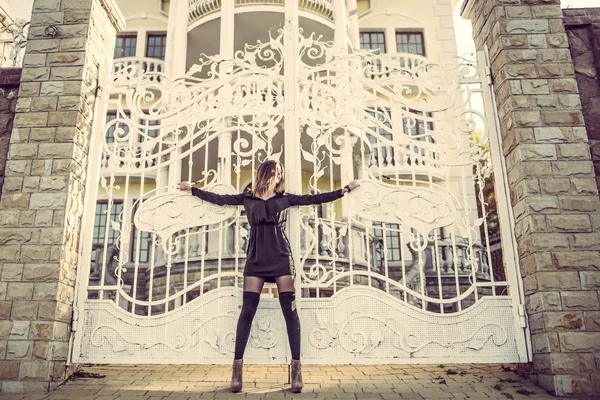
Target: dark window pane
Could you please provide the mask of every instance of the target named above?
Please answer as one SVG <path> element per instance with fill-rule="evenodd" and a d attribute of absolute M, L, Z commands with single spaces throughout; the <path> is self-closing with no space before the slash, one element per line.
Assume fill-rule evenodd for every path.
<path fill-rule="evenodd" d="M 116 42 L 114 54 L 114 58 L 129 57 L 135 57 L 137 42 L 137 37 L 134 35 L 125 35 L 121 36 L 118 36 Z"/>
<path fill-rule="evenodd" d="M 426 141 L 431 143 L 435 143 L 435 142 L 430 133 L 434 129 L 433 122 L 422 119 L 417 116 L 423 116 L 423 113 L 415 110 L 410 110 L 411 113 L 416 114 L 416 116 L 412 118 L 406 117 L 403 118 L 403 123 L 404 133 L 409 136 L 416 136 L 413 140 Z M 429 118 L 432 118 L 432 113 L 428 112 L 424 115 Z"/>
<path fill-rule="evenodd" d="M 133 223 L 132 226 L 132 235 L 131 260 L 132 262 L 147 263 L 149 260 L 151 237 L 151 233 L 144 231 L 138 231 Z M 133 221 L 139 205 L 136 201 L 132 217 L 132 221 Z"/>
<path fill-rule="evenodd" d="M 381 222 L 373 222 L 374 230 L 374 236 L 381 240 L 380 246 L 383 246 L 383 237 L 385 231 L 386 241 L 385 245 L 387 252 L 387 261 L 392 262 L 401 261 L 400 235 L 399 231 L 400 227 L 398 224 L 386 223 L 385 228 Z M 383 252 L 379 256 L 383 258 Z M 383 251 L 383 247 L 381 250 Z"/>
<path fill-rule="evenodd" d="M 141 134 L 139 136 L 139 141 L 142 142 L 145 140 L 145 137 L 150 137 L 154 138 L 158 137 L 160 130 L 158 129 L 153 129 L 147 128 L 145 129 L 144 130 L 145 136 Z M 160 125 L 160 121 L 158 120 L 142 120 L 140 121 L 141 125 L 149 127 L 152 126 L 156 126 Z"/>
<path fill-rule="evenodd" d="M 149 34 L 148 37 L 146 51 L 146 56 L 150 58 L 154 58 L 158 59 L 163 60 L 165 59 L 166 49 L 166 34 L 162 33 L 163 34 Z"/>
<path fill-rule="evenodd" d="M 402 53 L 407 53 L 420 55 L 424 56 L 425 54 L 423 34 L 419 32 L 408 33 L 410 32 L 397 32 L 396 35 L 397 48 L 397 52 Z"/>
<path fill-rule="evenodd" d="M 115 125 L 119 125 L 117 126 L 125 132 L 120 136 L 125 136 L 128 134 L 129 126 L 124 123 L 120 122 L 117 124 L 113 124 L 106 130 L 105 135 L 105 139 L 107 144 L 114 143 L 115 139 Z M 106 124 L 113 120 L 117 118 L 117 113 L 113 111 L 106 113 L 106 118 L 105 120 Z M 125 118 L 129 118 L 130 114 L 129 112 L 125 112 Z"/>
<path fill-rule="evenodd" d="M 111 221 L 121 224 L 120 215 L 123 209 L 123 204 L 119 201 L 114 201 L 109 213 L 107 213 L 108 207 L 108 202 L 99 202 L 96 204 L 95 219 L 95 224 L 93 234 L 93 245 L 103 245 L 105 242 L 105 237 L 108 228 L 108 235 L 106 239 L 107 245 L 116 244 L 119 237 L 120 232 L 112 229 Z"/>
<path fill-rule="evenodd" d="M 366 50 L 377 50 L 381 54 L 386 52 L 385 42 L 385 38 L 384 33 L 380 32 L 360 32 L 360 45 L 361 49 Z"/>

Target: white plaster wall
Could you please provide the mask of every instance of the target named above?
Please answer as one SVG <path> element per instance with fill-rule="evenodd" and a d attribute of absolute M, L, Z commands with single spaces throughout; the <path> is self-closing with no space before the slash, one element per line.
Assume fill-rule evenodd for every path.
<path fill-rule="evenodd" d="M 121 33 L 137 33 L 137 38 L 136 57 L 145 57 L 146 42 L 148 33 L 163 32 L 167 31 L 168 18 L 160 9 L 160 0 L 116 0 L 118 5 L 126 19 L 126 29 Z"/>
<path fill-rule="evenodd" d="M 452 7 L 450 0 L 423 0 L 419 1 L 409 0 L 371 0 L 369 1 L 361 1 L 359 5 L 359 29 L 363 31 L 380 30 L 386 32 L 386 48 L 388 52 L 396 52 L 395 31 L 422 31 L 424 35 L 426 56 L 437 63 L 453 59 L 457 54 Z"/>

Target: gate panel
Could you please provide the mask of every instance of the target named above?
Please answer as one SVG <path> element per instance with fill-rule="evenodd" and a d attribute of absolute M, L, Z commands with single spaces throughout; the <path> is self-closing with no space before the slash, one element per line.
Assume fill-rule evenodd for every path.
<path fill-rule="evenodd" d="M 502 216 L 504 231 L 500 231 L 496 201 L 494 183 L 503 185 L 503 173 L 493 173 L 491 158 L 500 160 L 498 149 L 488 146 L 495 127 L 494 114 L 483 111 L 492 99 L 484 63 L 464 62 L 441 67 L 415 55 L 378 56 L 365 52 L 336 56 L 331 44 L 289 28 L 267 42 L 248 47 L 231 61 L 206 57 L 184 77 L 172 81 L 155 65 L 142 62 L 116 64 L 101 102 L 107 118 L 96 123 L 100 159 L 90 167 L 91 180 L 100 182 L 88 195 L 81 259 L 80 271 L 74 328 L 73 362 L 112 363 L 229 363 L 233 355 L 235 324 L 240 310 L 248 224 L 241 208 L 213 206 L 174 189 L 177 182 L 185 179 L 218 193 L 240 193 L 252 185 L 252 172 L 265 159 L 279 159 L 287 165 L 288 190 L 303 193 L 336 190 L 355 177 L 361 180 L 360 188 L 336 203 L 290 211 L 289 237 L 296 257 L 298 306 L 303 326 L 303 359 L 315 363 L 439 362 L 510 362 L 527 360 L 515 258 L 512 252 L 508 215 Z M 274 289 L 261 297 L 245 359 L 252 363 L 280 363 L 288 361 L 287 333 Z M 284 64 L 284 60 L 297 59 L 297 65 Z"/>
<path fill-rule="evenodd" d="M 493 175 L 490 139 L 495 132 L 496 120 L 491 105 L 491 90 L 487 79 L 485 54 L 479 53 L 480 62 L 464 60 L 449 65 L 437 65 L 418 55 L 376 55 L 360 53 L 342 57 L 323 57 L 326 61 L 316 66 L 304 65 L 300 88 L 300 126 L 306 134 L 302 139 L 303 171 L 310 171 L 309 192 L 338 189 L 354 176 L 362 185 L 339 205 L 305 208 L 302 215 L 301 302 L 304 332 L 303 355 L 310 362 L 486 362 L 515 362 L 527 360 L 524 325 L 520 313 L 520 295 L 512 246 L 504 248 L 508 257 L 503 257 L 497 198 L 493 180 L 503 184 L 502 170 Z M 502 227 L 511 246 L 510 220 L 505 213 Z M 326 43 L 318 43 L 324 55 L 333 51 Z"/>
<path fill-rule="evenodd" d="M 99 123 L 101 158 L 97 169 L 99 187 L 88 212 L 87 250 L 82 251 L 82 263 L 92 268 L 83 270 L 79 281 L 73 362 L 145 363 L 231 362 L 235 328 L 241 304 L 245 252 L 249 237 L 249 225 L 242 209 L 234 207 L 219 207 L 176 190 L 176 182 L 187 180 L 212 191 L 223 194 L 242 192 L 252 185 L 252 171 L 267 158 L 283 159 L 283 114 L 282 43 L 278 41 L 249 47 L 246 52 L 234 60 L 223 62 L 206 57 L 184 77 L 173 81 L 160 72 L 163 68 L 141 62 L 115 64 L 103 102 L 107 118 Z M 287 341 L 278 301 L 265 293 L 253 325 L 246 358 L 248 362 L 287 362 Z"/>

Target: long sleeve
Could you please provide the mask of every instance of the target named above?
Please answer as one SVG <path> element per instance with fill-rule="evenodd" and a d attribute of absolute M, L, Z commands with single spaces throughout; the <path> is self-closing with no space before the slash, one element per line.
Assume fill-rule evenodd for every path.
<path fill-rule="evenodd" d="M 290 206 L 297 206 L 318 204 L 330 202 L 338 199 L 343 197 L 343 193 L 342 188 L 338 190 L 314 195 L 294 195 L 288 194 L 287 197 L 290 203 Z"/>
<path fill-rule="evenodd" d="M 219 205 L 243 205 L 245 196 L 247 196 L 243 193 L 232 195 L 221 195 L 193 187 L 192 188 L 192 194 L 197 197 L 208 202 Z"/>

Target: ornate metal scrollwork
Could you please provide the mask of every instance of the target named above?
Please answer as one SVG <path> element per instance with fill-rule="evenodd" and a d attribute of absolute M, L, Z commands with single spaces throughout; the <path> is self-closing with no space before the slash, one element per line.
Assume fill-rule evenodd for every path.
<path fill-rule="evenodd" d="M 199 226 L 215 224 L 226 221 L 235 214 L 236 207 L 230 206 L 218 206 L 190 195 L 184 192 L 170 192 L 154 196 L 142 203 L 134 218 L 134 222 L 137 229 L 155 234 L 160 237 L 164 251 L 175 255 L 178 251 L 179 241 L 175 241 L 176 248 L 169 250 L 168 241 L 175 233 L 185 229 Z M 229 185 L 218 183 L 208 186 L 205 190 L 212 191 L 218 194 L 235 194 L 235 189 Z"/>

